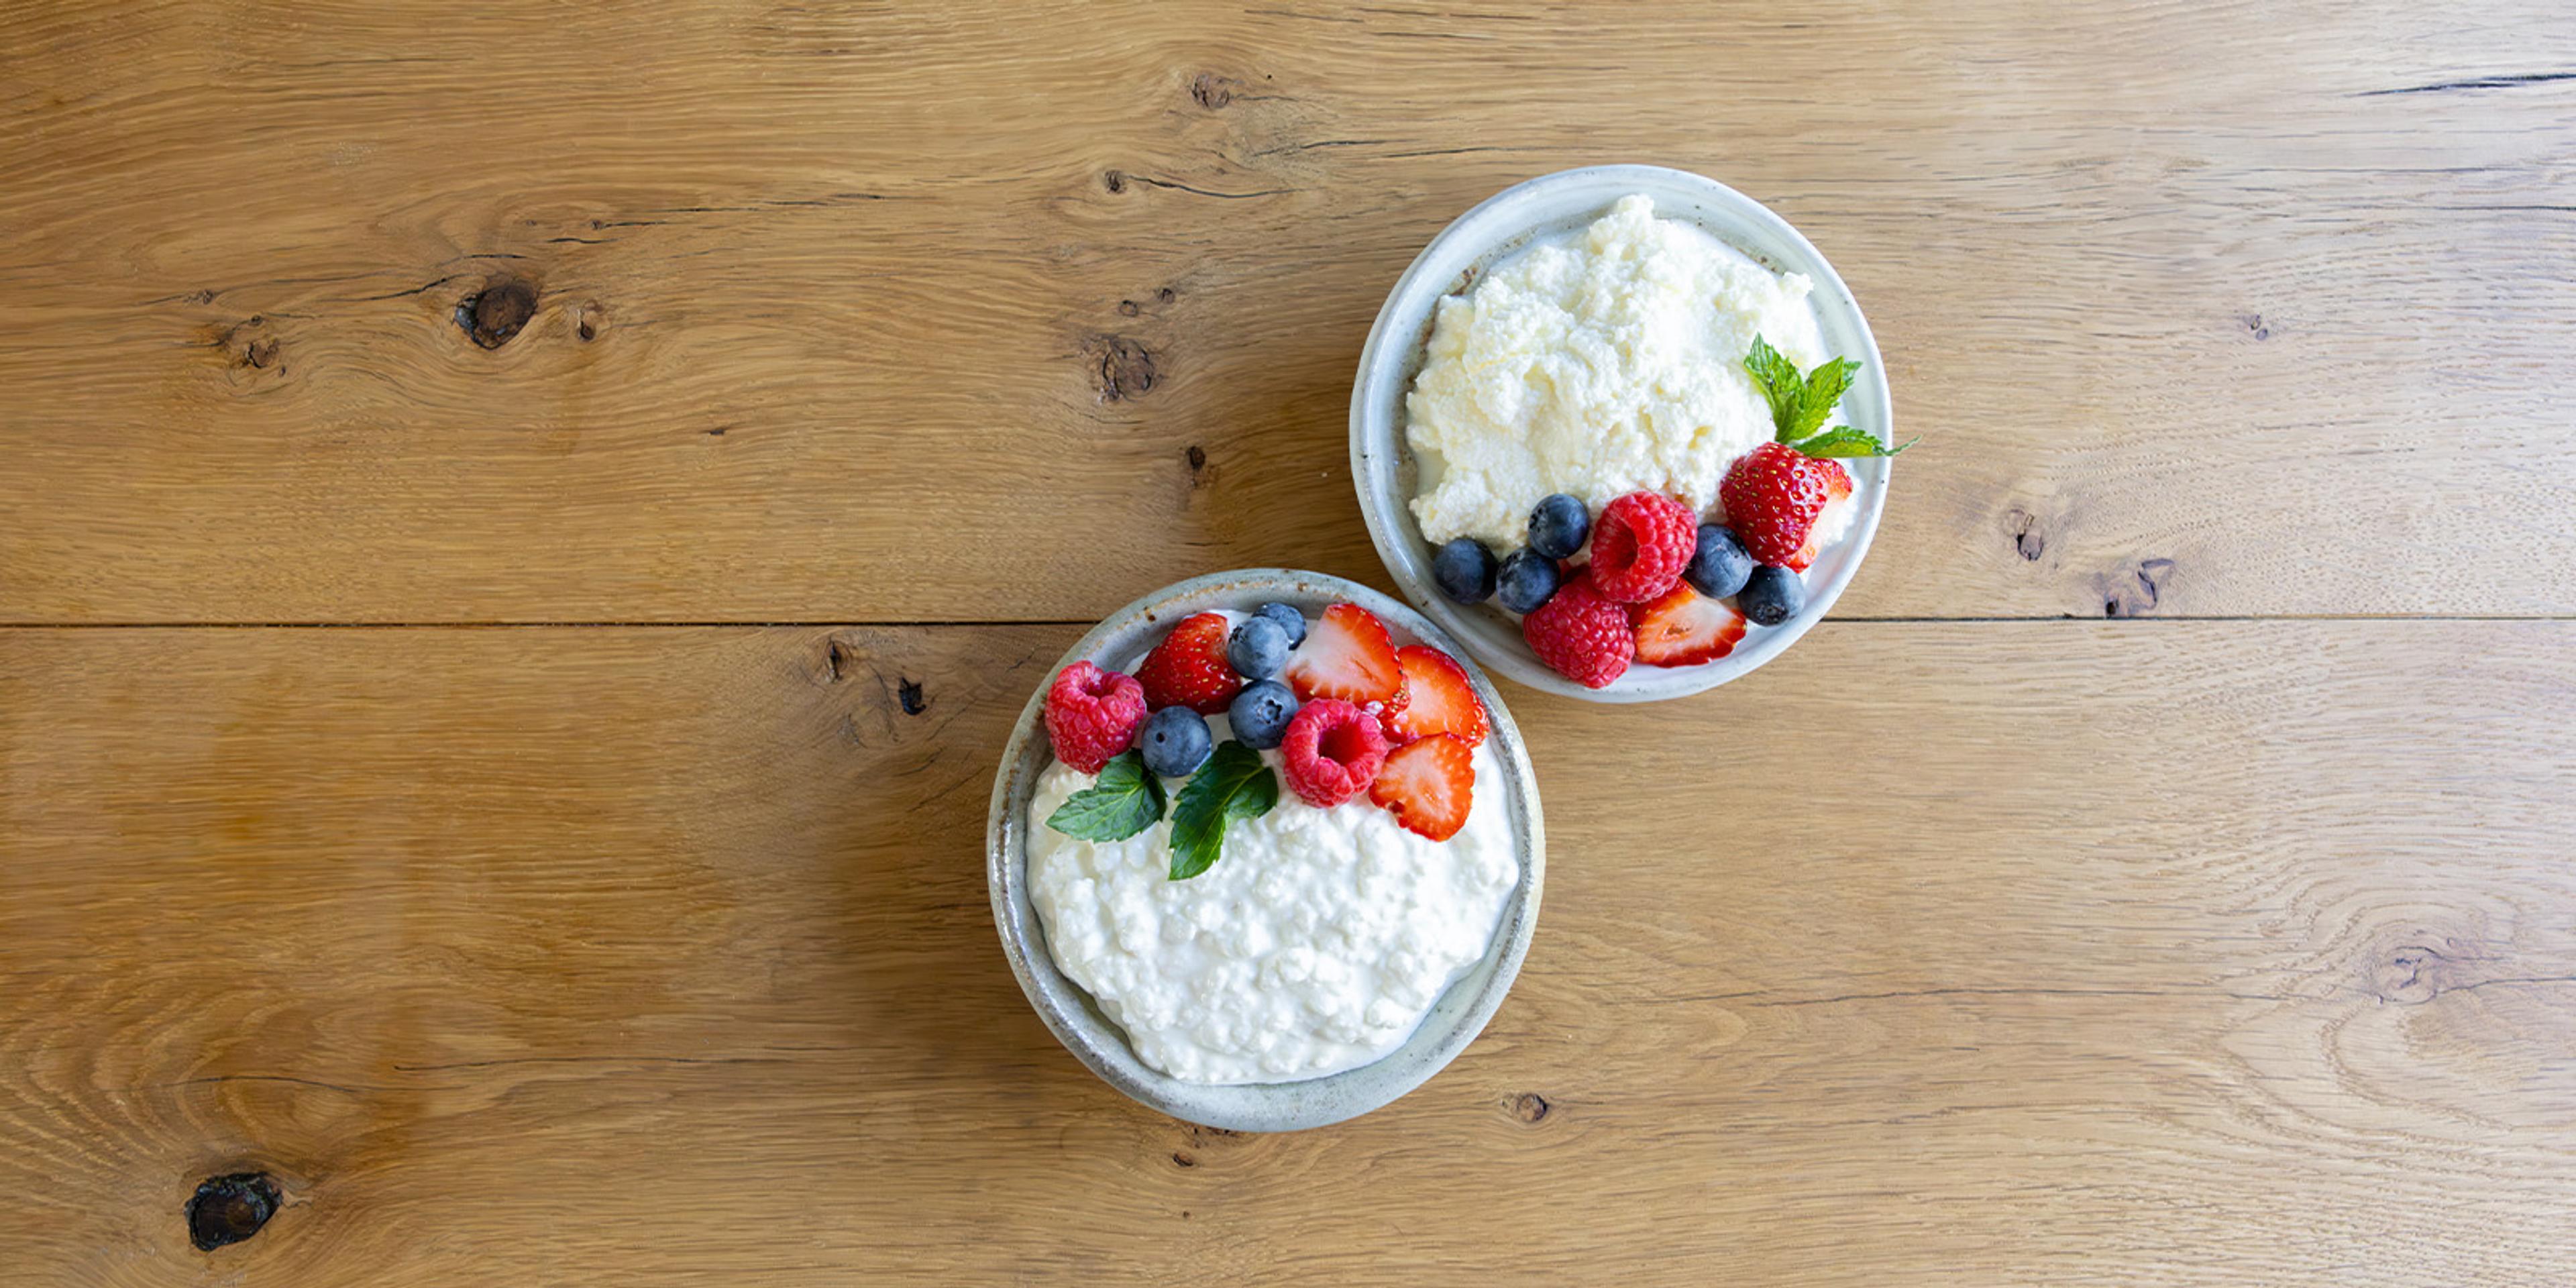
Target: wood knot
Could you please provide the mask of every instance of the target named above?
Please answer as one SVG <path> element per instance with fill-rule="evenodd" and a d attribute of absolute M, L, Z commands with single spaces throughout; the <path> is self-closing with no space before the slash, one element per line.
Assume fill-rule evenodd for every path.
<path fill-rule="evenodd" d="M 274 1181 L 263 1173 L 238 1173 L 211 1178 L 201 1183 L 184 1208 L 192 1244 L 204 1252 L 248 1239 L 260 1231 L 280 1205 L 282 1194 Z"/>
<path fill-rule="evenodd" d="M 1175 1151 L 1171 1156 L 1172 1160 L 1179 1168 L 1194 1168 L 1197 1164 L 1196 1157 L 1185 1151 Z"/>
<path fill-rule="evenodd" d="M 462 299 L 456 308 L 455 321 L 477 345 L 488 350 L 496 349 L 520 332 L 535 313 L 538 296 L 535 286 L 524 279 L 509 277 L 489 281 L 483 289 Z"/>
<path fill-rule="evenodd" d="M 1190 83 L 1190 97 L 1201 107 L 1208 110 L 1218 110 L 1227 107 L 1243 87 L 1241 82 L 1210 72 L 1201 72 Z"/>
<path fill-rule="evenodd" d="M 1515 1119 L 1525 1124 L 1534 1125 L 1543 1121 L 1551 1113 L 1552 1105 L 1543 1095 L 1533 1092 L 1525 1092 L 1506 1100 L 1506 1108 Z"/>
<path fill-rule="evenodd" d="M 1085 344 L 1085 354 L 1099 400 L 1108 403 L 1130 400 L 1150 392 L 1160 375 L 1153 354 L 1141 344 L 1131 339 L 1113 335 L 1097 335 Z"/>
<path fill-rule="evenodd" d="M 1194 475 L 1205 469 L 1207 462 L 1207 455 L 1202 447 L 1194 444 L 1189 447 L 1186 452 L 1186 457 L 1189 467 Z"/>
<path fill-rule="evenodd" d="M 588 301 L 577 307 L 575 313 L 575 334 L 580 341 L 588 342 L 596 339 L 604 319 L 604 308 L 596 301 Z"/>
<path fill-rule="evenodd" d="M 898 704 L 904 715 L 913 716 L 921 715 L 926 708 L 926 702 L 923 686 L 918 682 L 905 678 L 899 680 L 897 690 Z"/>
<path fill-rule="evenodd" d="M 1120 171 L 1113 168 L 1104 172 L 1102 182 L 1107 192 L 1114 194 L 1124 193 L 1127 185 L 1127 177 Z"/>
<path fill-rule="evenodd" d="M 2176 562 L 2168 558 L 2151 558 L 2140 561 L 2126 579 L 2113 575 L 2097 579 L 2097 588 L 2103 596 L 2105 618 L 2130 618 L 2154 610 L 2160 602 L 2162 587 L 2169 579 Z"/>
<path fill-rule="evenodd" d="M 2239 317 L 2238 321 L 2247 332 L 2258 342 L 2268 340 L 2272 334 L 2272 329 L 2259 314 L 2248 313 Z"/>
<path fill-rule="evenodd" d="M 2042 558 L 2046 547 L 2046 538 L 2035 515 L 2015 507 L 2006 514 L 2006 530 L 2019 556 L 2025 561 L 2036 562 Z"/>

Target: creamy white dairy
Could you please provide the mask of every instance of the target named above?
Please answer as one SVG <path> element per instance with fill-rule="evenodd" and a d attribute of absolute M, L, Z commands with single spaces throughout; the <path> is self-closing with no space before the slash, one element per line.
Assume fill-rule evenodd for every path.
<path fill-rule="evenodd" d="M 1093 778 L 1057 761 L 1041 775 L 1028 811 L 1028 887 L 1057 967 L 1092 996 L 1147 1064 L 1178 1079 L 1209 1084 L 1288 1081 L 1326 1076 L 1372 1062 L 1402 1044 L 1453 979 L 1482 958 L 1520 874 L 1491 750 L 1475 750 L 1476 797 L 1463 828 L 1445 843 L 1408 832 L 1364 796 L 1327 810 L 1308 805 L 1281 780 L 1279 803 L 1262 818 L 1230 824 L 1219 862 L 1196 878 L 1168 881 L 1170 819 L 1126 841 L 1094 844 L 1046 828 L 1044 819 Z M 1208 721 L 1217 742 L 1230 736 L 1227 719 Z M 1278 751 L 1260 754 L 1278 772 Z M 1165 780 L 1176 799 L 1183 779 Z"/>
<path fill-rule="evenodd" d="M 1774 433 L 1768 407 L 1741 363 L 1758 334 L 1805 370 L 1827 360 L 1804 274 L 1776 275 L 1699 228 L 1655 217 L 1648 197 L 1631 195 L 1577 235 L 1534 246 L 1490 272 L 1467 294 L 1442 300 L 1421 370 L 1407 398 L 1407 436 L 1421 470 L 1412 506 L 1423 534 L 1434 546 L 1465 534 L 1504 554 L 1525 544 L 1529 512 L 1545 495 L 1568 492 L 1598 510 L 1616 496 L 1643 488 L 1679 497 L 1705 516 L 1713 513 L 1726 467 Z M 1825 520 L 1834 536 L 1856 506 Z"/>

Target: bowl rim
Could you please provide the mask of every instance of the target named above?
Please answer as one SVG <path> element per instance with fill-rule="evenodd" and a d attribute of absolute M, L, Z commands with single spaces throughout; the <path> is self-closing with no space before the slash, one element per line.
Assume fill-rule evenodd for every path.
<path fill-rule="evenodd" d="M 1388 513 L 1373 485 L 1381 453 L 1391 471 L 1410 455 L 1401 430 L 1403 388 L 1395 389 L 1395 415 L 1378 416 L 1388 382 L 1410 383 L 1407 370 L 1428 334 L 1396 336 L 1397 316 L 1436 309 L 1457 273 L 1436 275 L 1432 266 L 1466 237 L 1479 239 L 1471 273 L 1518 252 L 1518 244 L 1553 221 L 1513 218 L 1516 208 L 1571 194 L 1597 194 L 1601 210 L 1630 192 L 1684 194 L 1767 232 L 1792 252 L 1791 262 L 1766 265 L 1809 275 L 1820 320 L 1829 312 L 1845 317 L 1862 350 L 1855 402 L 1878 410 L 1871 428 L 1885 442 L 1895 442 L 1893 408 L 1882 354 L 1857 300 L 1825 256 L 1785 218 L 1734 188 L 1691 171 L 1646 164 L 1605 164 L 1562 170 L 1525 179 L 1491 195 L 1454 219 L 1423 247 L 1390 289 L 1365 342 L 1352 388 L 1349 463 L 1365 524 L 1382 563 L 1411 604 L 1468 645 L 1476 660 L 1530 688 L 1599 703 L 1657 702 L 1700 693 L 1748 674 L 1784 652 L 1829 612 L 1861 565 L 1879 527 L 1893 473 L 1886 457 L 1852 463 L 1856 477 L 1866 472 L 1871 484 L 1848 533 L 1828 549 L 1840 558 L 1826 577 L 1809 585 L 1807 605 L 1787 623 L 1758 633 L 1729 657 L 1687 668 L 1664 669 L 1633 665 L 1606 689 L 1589 689 L 1549 669 L 1517 637 L 1499 648 L 1478 648 L 1489 636 L 1469 625 L 1469 615 L 1486 610 L 1450 602 L 1429 580 L 1429 550 L 1401 497 Z M 1759 260 L 1771 260 L 1718 228 L 1703 229 Z M 1658 217 L 1676 217 L 1659 202 Z"/>
<path fill-rule="evenodd" d="M 1495 686 L 1454 637 L 1392 597 L 1330 574 L 1279 568 L 1252 568 L 1201 575 L 1153 591 L 1103 618 L 1048 668 L 1019 716 L 996 771 L 987 830 L 988 893 L 1005 955 L 1032 1007 L 1060 1043 L 1104 1082 L 1149 1108 L 1201 1125 L 1248 1132 L 1303 1130 L 1339 1122 L 1380 1108 L 1423 1084 L 1472 1043 L 1508 994 L 1532 940 L 1544 885 L 1544 831 L 1535 773 L 1520 734 Z M 1044 744 L 1043 705 L 1048 682 L 1068 664 L 1098 658 L 1111 642 L 1163 622 L 1167 615 L 1269 600 L 1357 603 L 1399 630 L 1457 657 L 1490 718 L 1489 746 L 1503 786 L 1521 874 L 1483 959 L 1453 980 L 1406 1042 L 1372 1063 L 1319 1079 L 1220 1086 L 1183 1082 L 1143 1064 L 1115 1024 L 1099 1014 L 1087 993 L 1057 970 L 1026 892 L 1027 802 L 1051 754 Z"/>

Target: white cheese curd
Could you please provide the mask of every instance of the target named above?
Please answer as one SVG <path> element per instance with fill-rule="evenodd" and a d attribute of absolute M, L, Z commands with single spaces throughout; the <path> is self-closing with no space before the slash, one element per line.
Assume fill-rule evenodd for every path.
<path fill-rule="evenodd" d="M 1289 789 L 1277 750 L 1259 753 L 1280 775 L 1279 803 L 1261 818 L 1230 823 L 1216 865 L 1188 881 L 1168 880 L 1170 817 L 1126 841 L 1097 843 L 1071 838 L 1044 825 L 1052 811 L 1094 779 L 1059 761 L 1041 775 L 1028 811 L 1027 882 L 1056 967 L 1093 997 L 1146 1064 L 1180 1080 L 1211 1085 L 1290 1081 L 1327 1076 L 1375 1061 L 1402 1044 L 1453 980 L 1482 958 L 1520 874 L 1500 792 L 1490 748 L 1475 750 L 1476 797 L 1463 828 L 1446 843 L 1407 832 L 1365 795 L 1330 809 L 1316 809 Z M 1229 722 L 1222 715 L 1208 720 L 1217 743 L 1229 737 Z M 1184 780 L 1165 780 L 1175 802 Z"/>
<path fill-rule="evenodd" d="M 1703 515 L 1712 515 L 1726 467 L 1774 433 L 1768 406 L 1742 364 L 1757 334 L 1805 370 L 1827 361 L 1806 275 L 1776 275 L 1700 228 L 1655 217 L 1649 198 L 1631 194 L 1582 231 L 1535 245 L 1490 271 L 1468 294 L 1441 300 L 1424 363 L 1406 400 L 1406 435 L 1421 470 L 1413 509 L 1424 537 L 1435 546 L 1464 534 L 1504 554 L 1525 545 L 1529 514 L 1539 500 L 1558 491 L 1576 496 L 1595 513 L 1617 495 L 1643 489 L 1677 496 Z"/>

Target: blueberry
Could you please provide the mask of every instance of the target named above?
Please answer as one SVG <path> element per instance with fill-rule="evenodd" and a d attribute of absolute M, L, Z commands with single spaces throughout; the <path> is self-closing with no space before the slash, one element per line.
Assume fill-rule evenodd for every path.
<path fill-rule="evenodd" d="M 1231 668 L 1246 679 L 1264 679 L 1277 674 L 1286 663 L 1291 647 L 1285 630 L 1272 618 L 1257 615 L 1246 619 L 1237 625 L 1228 641 L 1227 658 Z"/>
<path fill-rule="evenodd" d="M 1461 536 L 1442 545 L 1436 553 L 1433 562 L 1434 581 L 1445 596 L 1462 605 L 1481 603 L 1494 593 L 1497 562 L 1489 549 L 1472 537 Z"/>
<path fill-rule="evenodd" d="M 1307 624 L 1303 615 L 1295 608 L 1284 603 L 1270 602 L 1262 605 L 1256 610 L 1255 615 L 1276 622 L 1286 634 L 1288 646 L 1292 649 L 1303 644 L 1307 634 Z"/>
<path fill-rule="evenodd" d="M 1247 686 L 1233 700 L 1228 713 L 1233 737 L 1256 751 L 1277 748 L 1283 740 L 1288 724 L 1300 706 L 1292 691 L 1285 685 L 1274 680 L 1261 680 Z"/>
<path fill-rule="evenodd" d="M 1497 575 L 1498 597 L 1503 607 L 1515 613 L 1526 614 L 1543 605 L 1555 592 L 1559 584 L 1559 576 L 1555 561 L 1531 549 L 1523 549 L 1504 560 Z"/>
<path fill-rule="evenodd" d="M 1743 589 L 1754 568 L 1753 561 L 1732 530 L 1720 525 L 1704 524 L 1698 528 L 1695 553 L 1684 573 L 1685 579 L 1703 596 L 1720 599 L 1736 594 Z"/>
<path fill-rule="evenodd" d="M 1207 759 L 1212 751 L 1212 736 L 1205 719 L 1189 707 L 1171 706 L 1153 711 L 1136 737 L 1147 770 L 1166 778 L 1187 776 Z"/>
<path fill-rule="evenodd" d="M 1530 518 L 1528 546 L 1547 559 L 1567 559 L 1581 548 L 1588 536 L 1590 517 L 1583 503 L 1569 494 L 1551 494 L 1538 503 Z"/>
<path fill-rule="evenodd" d="M 1767 626 L 1777 626 L 1801 610 L 1805 601 L 1804 587 L 1799 574 L 1784 567 L 1764 565 L 1754 568 L 1738 595 L 1738 607 L 1751 622 Z"/>

